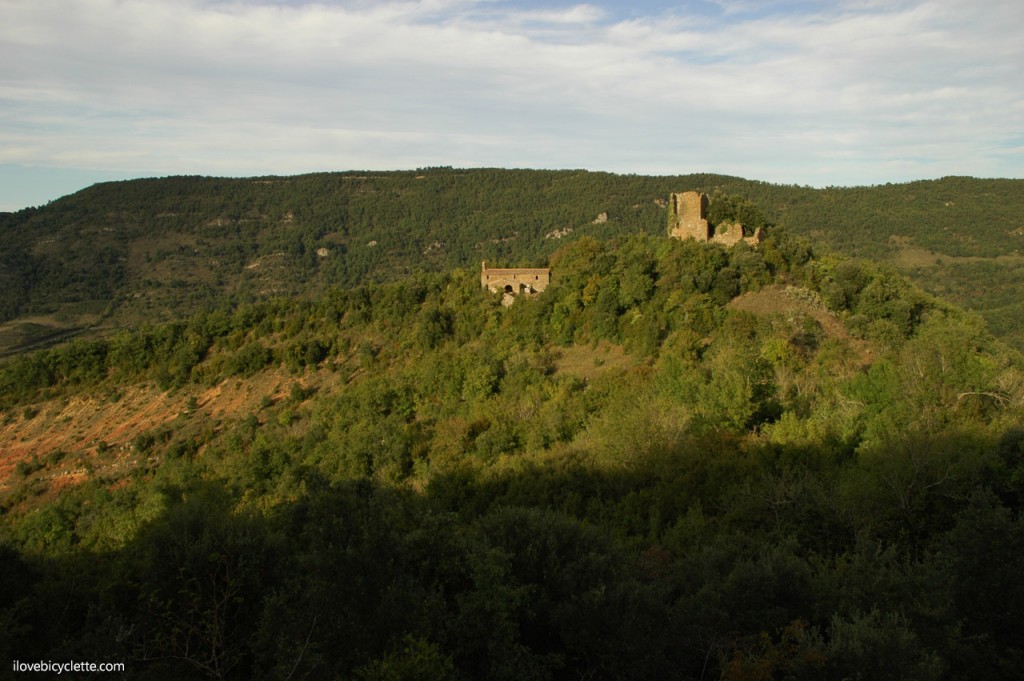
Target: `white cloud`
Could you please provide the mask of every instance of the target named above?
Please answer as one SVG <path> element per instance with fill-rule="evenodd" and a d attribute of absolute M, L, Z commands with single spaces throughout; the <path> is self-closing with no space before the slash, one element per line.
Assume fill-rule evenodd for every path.
<path fill-rule="evenodd" d="M 201 0 L 8 0 L 0 6 L 0 117 L 0 163 L 162 173 L 181 172 L 244 174 L 359 167 L 392 168 L 429 164 L 580 167 L 637 172 L 725 171 L 770 180 L 817 184 L 877 182 L 956 173 L 1023 175 L 1019 142 L 1024 93 L 1024 7 L 1017 2 L 990 2 L 984 9 L 960 0 L 891 3 L 841 2 L 807 11 L 798 4 L 729 2 L 718 15 L 678 13 L 619 21 L 597 4 L 530 10 L 474 0 L 427 0 L 420 2 L 213 2 Z"/>

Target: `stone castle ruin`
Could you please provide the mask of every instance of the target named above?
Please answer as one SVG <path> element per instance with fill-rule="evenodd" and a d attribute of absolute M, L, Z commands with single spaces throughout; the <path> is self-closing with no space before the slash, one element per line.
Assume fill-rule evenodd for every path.
<path fill-rule="evenodd" d="M 683 240 L 689 239 L 732 246 L 742 241 L 755 246 L 764 240 L 764 228 L 758 227 L 749 237 L 745 234 L 743 225 L 739 223 L 723 223 L 713 226 L 707 221 L 708 197 L 704 193 L 690 191 L 681 193 L 671 193 L 669 201 L 669 236 Z M 480 280 L 482 288 L 495 293 L 503 293 L 502 304 L 506 306 L 512 305 L 518 296 L 532 296 L 544 291 L 550 283 L 550 268 L 489 268 L 483 260 Z"/>
<path fill-rule="evenodd" d="M 545 289 L 550 282 L 550 268 L 488 268 L 485 260 L 482 264 L 481 279 L 481 287 L 491 291 L 504 293 L 503 304 L 510 305 L 515 296 L 529 296 L 539 293 Z"/>
<path fill-rule="evenodd" d="M 764 237 L 764 228 L 757 228 L 751 236 L 745 236 L 743 226 L 739 223 L 722 223 L 713 228 L 706 218 L 708 203 L 708 198 L 706 194 L 693 191 L 670 194 L 669 207 L 669 236 L 683 240 L 692 239 L 703 242 L 718 243 L 731 246 L 742 241 L 752 245 L 759 245 Z"/>

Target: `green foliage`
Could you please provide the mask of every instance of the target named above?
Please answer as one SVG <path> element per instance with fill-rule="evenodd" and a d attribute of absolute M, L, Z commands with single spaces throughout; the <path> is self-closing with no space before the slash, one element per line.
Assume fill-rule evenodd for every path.
<path fill-rule="evenodd" d="M 760 208 L 753 202 L 741 196 L 724 194 L 721 190 L 716 190 L 709 198 L 707 214 L 707 218 L 710 224 L 717 225 L 724 223 L 739 223 L 745 228 L 753 230 L 770 226 L 770 224 Z"/>
<path fill-rule="evenodd" d="M 896 614 L 885 614 L 874 610 L 865 615 L 854 616 L 851 621 L 835 616 L 829 626 L 830 641 L 826 651 L 829 672 L 824 678 L 866 680 L 870 679 L 915 680 L 925 681 L 941 679 L 945 670 L 940 655 L 923 647 L 904 619 Z"/>
<path fill-rule="evenodd" d="M 275 300 L 215 309 L 181 320 L 12 357 L 0 366 L 7 429 L 36 429 L 58 412 L 50 400 L 117 393 L 139 383 L 160 384 L 183 404 L 213 385 L 256 388 L 251 401 L 234 415 L 197 396 L 184 415 L 119 441 L 116 423 L 104 435 L 105 455 L 83 460 L 82 446 L 17 463 L 12 488 L 0 495 L 0 647 L 26 659 L 126 659 L 140 678 L 573 679 L 1016 678 L 1024 654 L 1013 633 L 1024 611 L 1021 590 L 1024 373 L 1019 356 L 994 339 L 978 319 L 927 296 L 892 271 L 860 261 L 812 260 L 805 242 L 781 233 L 754 250 L 640 236 L 564 241 L 550 257 L 556 276 L 543 294 L 505 308 L 466 270 L 327 289 L 314 300 Z M 417 180 L 443 196 L 464 179 L 457 172 L 439 170 Z M 421 220 L 395 203 L 363 218 L 397 226 Z M 356 206 L 354 192 L 308 198 L 339 212 Z M 385 182 L 324 176 L 373 196 Z M 315 240 L 276 246 L 305 263 Z M 84 471 L 56 492 L 52 468 Z M 495 172 L 487 190 L 509 195 Z M 442 229 L 442 209 L 424 208 Z"/>
<path fill-rule="evenodd" d="M 226 369 L 231 374 L 246 377 L 252 376 L 267 366 L 273 359 L 273 352 L 256 340 L 247 344 L 237 351 L 227 362 Z"/>
<path fill-rule="evenodd" d="M 451 678 L 455 670 L 450 655 L 444 655 L 436 646 L 425 639 L 408 636 L 403 641 L 401 649 L 389 653 L 383 658 L 369 663 L 356 671 L 356 678 L 368 681 L 444 681 Z"/>

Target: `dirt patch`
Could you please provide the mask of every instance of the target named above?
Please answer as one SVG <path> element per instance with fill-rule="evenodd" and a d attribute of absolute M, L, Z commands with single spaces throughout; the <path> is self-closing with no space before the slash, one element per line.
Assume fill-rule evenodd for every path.
<path fill-rule="evenodd" d="M 789 286 L 785 287 L 773 286 L 758 291 L 742 294 L 728 303 L 730 309 L 742 310 L 761 316 L 780 316 L 792 320 L 799 316 L 808 316 L 817 321 L 826 337 L 843 341 L 851 346 L 862 365 L 870 364 L 875 353 L 871 344 L 864 340 L 853 338 L 840 320 L 821 302 L 816 293 L 805 288 Z"/>
<path fill-rule="evenodd" d="M 137 463 L 133 443 L 139 435 L 171 425 L 178 417 L 187 417 L 193 422 L 199 420 L 217 421 L 242 417 L 260 410 L 269 399 L 273 404 L 287 398 L 295 382 L 306 388 L 312 384 L 335 380 L 330 372 L 322 371 L 301 379 L 290 375 L 283 369 L 274 369 L 247 379 L 229 378 L 208 389 L 197 386 L 174 391 L 162 391 L 154 385 L 140 385 L 109 390 L 106 394 L 78 395 L 36 404 L 14 414 L 10 422 L 0 425 L 0 490 L 8 489 L 17 478 L 16 467 L 21 462 L 43 461 L 59 450 L 64 456 L 54 455 L 63 462 L 78 461 L 71 469 L 64 463 L 53 466 L 53 470 L 41 470 L 38 474 L 61 486 L 73 485 L 84 479 L 84 472 L 78 469 L 81 461 L 90 461 L 99 469 L 126 469 Z"/>
<path fill-rule="evenodd" d="M 845 328 L 825 306 L 816 293 L 806 288 L 789 286 L 773 286 L 760 290 L 743 294 L 730 301 L 727 307 L 760 315 L 779 315 L 792 316 L 799 314 L 811 316 L 820 323 L 822 327 L 836 335 L 845 334 Z"/>
<path fill-rule="evenodd" d="M 18 462 L 44 458 L 59 449 L 67 455 L 84 455 L 99 448 L 116 451 L 139 434 L 162 425 L 176 417 L 184 407 L 188 397 L 180 393 L 172 395 L 150 386 L 136 386 L 128 389 L 118 396 L 81 395 L 34 405 L 13 422 L 0 428 L 0 489 L 8 486 Z"/>

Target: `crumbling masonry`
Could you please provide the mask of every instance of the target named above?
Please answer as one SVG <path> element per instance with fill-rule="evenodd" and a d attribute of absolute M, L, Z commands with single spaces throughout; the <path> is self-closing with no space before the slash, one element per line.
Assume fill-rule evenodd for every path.
<path fill-rule="evenodd" d="M 755 245 L 760 244 L 764 237 L 764 228 L 757 228 L 751 236 L 744 236 L 743 226 L 739 223 L 722 223 L 713 229 L 706 218 L 708 199 L 705 194 L 692 191 L 670 194 L 669 209 L 669 236 L 683 240 L 692 239 L 704 242 L 720 243 L 731 246 L 742 241 Z"/>

